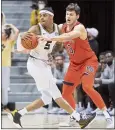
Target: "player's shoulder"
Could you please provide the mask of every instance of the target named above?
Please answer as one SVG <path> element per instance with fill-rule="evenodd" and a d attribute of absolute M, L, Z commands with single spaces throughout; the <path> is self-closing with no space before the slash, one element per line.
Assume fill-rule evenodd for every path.
<path fill-rule="evenodd" d="M 81 23 L 77 25 L 75 25 L 74 29 L 78 29 L 83 30 L 85 29 L 85 26 Z"/>
<path fill-rule="evenodd" d="M 34 33 L 38 35 L 40 32 L 39 24 L 35 25 L 34 25 L 27 31 L 30 32 Z"/>
<path fill-rule="evenodd" d="M 38 25 L 34 25 L 32 26 L 31 26 L 29 30 L 31 29 L 35 29 L 39 26 Z"/>

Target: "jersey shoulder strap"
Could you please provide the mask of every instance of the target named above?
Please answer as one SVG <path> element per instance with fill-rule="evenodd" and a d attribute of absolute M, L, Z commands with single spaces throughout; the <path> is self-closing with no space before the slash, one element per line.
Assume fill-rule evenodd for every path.
<path fill-rule="evenodd" d="M 58 25 L 54 23 L 54 31 L 56 34 L 57 35 L 61 34 L 60 33 Z"/>
<path fill-rule="evenodd" d="M 39 35 L 42 35 L 42 27 L 40 23 L 38 23 Z"/>
<path fill-rule="evenodd" d="M 66 33 L 66 29 L 67 25 L 65 22 L 62 26 L 62 33 Z"/>

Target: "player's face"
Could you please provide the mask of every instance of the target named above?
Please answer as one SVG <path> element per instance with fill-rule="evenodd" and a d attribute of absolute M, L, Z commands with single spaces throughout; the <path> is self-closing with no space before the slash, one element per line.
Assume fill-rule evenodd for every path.
<path fill-rule="evenodd" d="M 74 24 L 78 18 L 79 16 L 78 14 L 77 16 L 75 11 L 66 11 L 66 23 L 69 25 Z"/>
<path fill-rule="evenodd" d="M 52 22 L 52 16 L 46 13 L 42 13 L 41 15 L 40 13 L 40 22 L 43 26 L 47 26 L 51 24 Z"/>

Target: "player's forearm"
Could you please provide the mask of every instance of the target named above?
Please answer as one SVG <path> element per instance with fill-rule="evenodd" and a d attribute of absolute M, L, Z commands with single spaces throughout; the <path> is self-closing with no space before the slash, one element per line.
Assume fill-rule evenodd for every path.
<path fill-rule="evenodd" d="M 65 33 L 59 36 L 57 36 L 50 39 L 53 41 L 60 41 L 58 42 L 63 41 L 61 42 L 74 39 L 79 37 L 80 35 L 80 33 L 78 32 L 72 32 L 68 33 Z"/>
<path fill-rule="evenodd" d="M 110 79 L 102 79 L 102 84 L 107 84 L 114 83 L 115 82 L 114 78 Z"/>
<path fill-rule="evenodd" d="M 61 36 L 58 36 L 51 38 L 51 42 L 52 41 L 62 42 L 66 40 L 70 40 L 71 39 L 67 36 L 59 35 Z"/>

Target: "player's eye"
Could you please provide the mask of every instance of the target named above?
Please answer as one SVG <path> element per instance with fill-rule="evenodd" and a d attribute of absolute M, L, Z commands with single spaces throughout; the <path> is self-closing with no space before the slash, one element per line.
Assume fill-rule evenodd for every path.
<path fill-rule="evenodd" d="M 49 15 L 46 14 L 43 16 L 47 17 Z"/>
<path fill-rule="evenodd" d="M 73 16 L 72 12 L 70 15 L 71 16 Z"/>

